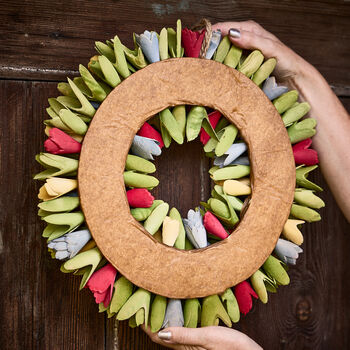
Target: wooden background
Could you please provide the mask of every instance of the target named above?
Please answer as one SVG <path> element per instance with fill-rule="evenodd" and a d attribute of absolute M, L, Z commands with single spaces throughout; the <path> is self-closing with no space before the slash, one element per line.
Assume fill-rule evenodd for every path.
<path fill-rule="evenodd" d="M 33 156 L 43 149 L 44 129 L 42 122 L 46 117 L 47 98 L 58 94 L 56 88 L 57 82 L 76 74 L 79 62 L 86 64 L 93 53 L 94 41 L 109 39 L 117 32 L 123 42 L 130 45 L 133 31 L 139 33 L 145 29 L 158 31 L 164 26 L 175 26 L 176 18 L 181 18 L 184 26 L 190 26 L 204 16 L 214 23 L 218 21 L 255 19 L 317 67 L 325 76 L 346 107 L 350 110 L 350 1 L 256 1 L 145 0 L 93 1 L 88 0 L 39 0 L 25 1 L 0 1 L 0 97 L 1 163 L 0 286 L 1 290 L 0 317 L 1 330 L 0 343 L 2 349 L 160 349 L 139 330 L 132 330 L 123 322 L 118 325 L 98 312 L 90 291 L 78 291 L 79 278 L 59 272 L 60 264 L 49 257 L 45 242 L 41 237 L 43 226 L 36 215 L 38 183 L 32 182 L 32 175 L 40 170 Z M 302 228 L 305 235 L 304 251 L 296 267 L 290 269 L 291 285 L 279 289 L 277 295 L 271 295 L 268 305 L 256 302 L 252 311 L 235 328 L 244 331 L 266 349 L 350 349 L 350 258 L 350 227 L 339 210 L 320 172 L 313 177 L 325 190 L 321 196 L 328 206 L 321 211 L 322 221 Z M 160 185 L 156 195 L 179 208 L 183 214 L 209 196 L 208 164 L 201 151 L 200 144 L 182 146 L 173 146 L 163 154 L 157 162 Z"/>

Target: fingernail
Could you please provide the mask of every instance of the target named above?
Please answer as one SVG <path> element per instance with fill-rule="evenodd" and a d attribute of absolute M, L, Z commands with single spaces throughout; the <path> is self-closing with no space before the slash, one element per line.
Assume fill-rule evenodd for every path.
<path fill-rule="evenodd" d="M 158 331 L 158 337 L 163 340 L 171 340 L 171 336 L 172 336 L 171 332 L 164 331 L 160 331 L 159 333 Z"/>
<path fill-rule="evenodd" d="M 240 38 L 241 36 L 240 31 L 238 29 L 232 28 L 229 31 L 229 36 L 233 37 L 234 38 Z"/>

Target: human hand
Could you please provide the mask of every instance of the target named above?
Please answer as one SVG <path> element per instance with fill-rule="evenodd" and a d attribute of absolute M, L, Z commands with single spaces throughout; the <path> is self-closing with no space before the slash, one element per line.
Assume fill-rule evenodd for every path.
<path fill-rule="evenodd" d="M 287 83 L 289 85 L 294 86 L 294 82 L 295 78 L 304 76 L 306 74 L 314 70 L 313 66 L 280 41 L 276 36 L 266 30 L 256 22 L 252 21 L 243 21 L 241 22 L 225 22 L 217 23 L 212 26 L 212 30 L 216 30 L 220 29 L 223 36 L 228 35 L 232 43 L 240 48 L 252 50 L 257 49 L 261 51 L 266 58 L 276 58 L 277 63 L 274 74 L 279 82 Z"/>
<path fill-rule="evenodd" d="M 181 350 L 261 350 L 261 347 L 246 335 L 238 331 L 224 327 L 213 326 L 209 327 L 197 328 L 169 327 L 157 333 L 152 333 L 150 329 L 142 326 L 144 330 L 154 342 L 172 349 Z"/>

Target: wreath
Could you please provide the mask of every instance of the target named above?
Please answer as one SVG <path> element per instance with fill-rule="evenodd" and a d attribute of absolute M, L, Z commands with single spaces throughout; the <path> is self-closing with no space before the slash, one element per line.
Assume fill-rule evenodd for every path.
<path fill-rule="evenodd" d="M 59 96 L 48 100 L 49 106 L 46 110 L 50 118 L 44 121 L 47 138 L 44 144 L 46 152 L 37 155 L 36 160 L 46 169 L 33 177 L 44 182 L 39 192 L 38 214 L 47 225 L 42 234 L 47 240 L 48 249 L 54 259 L 64 260 L 60 271 L 83 276 L 79 287 L 91 289 L 100 312 L 106 311 L 109 317 L 115 316 L 119 321 L 128 319 L 131 327 L 150 324 L 153 333 L 167 326 L 191 327 L 217 325 L 221 321 L 229 327 L 252 309 L 253 297 L 267 304 L 269 292 L 275 293 L 279 285 L 287 285 L 290 281 L 287 271 L 287 264 L 294 265 L 302 250 L 303 236 L 299 228 L 302 223 L 321 220 L 317 210 L 324 206 L 324 202 L 313 193 L 322 189 L 307 178 L 310 172 L 317 168 L 318 159 L 316 151 L 310 148 L 316 124 L 313 118 L 303 118 L 311 108 L 307 102 L 298 102 L 298 92 L 277 83 L 272 75 L 277 61 L 273 58 L 265 59 L 259 49 L 249 52 L 234 46 L 227 36 L 222 37 L 220 31 L 212 31 L 209 21 L 204 20 L 196 31 L 183 28 L 179 19 L 176 28 L 163 28 L 160 33 L 146 31 L 140 35 L 134 34 L 134 50 L 123 45 L 117 36 L 105 42 L 95 42 L 98 55 L 91 57 L 88 67 L 79 66 L 80 76 L 58 84 Z M 201 62 L 211 60 L 228 67 L 239 76 L 244 75 L 259 87 L 272 103 L 286 129 L 294 156 L 296 185 L 288 219 L 284 223 L 281 235 L 273 251 L 259 268 L 248 278 L 218 294 L 182 299 L 160 295 L 135 285 L 120 273 L 102 253 L 87 226 L 78 189 L 79 158 L 85 136 L 97 110 L 113 90 L 134 73 L 158 62 L 176 58 L 180 62 L 184 57 L 201 58 Z M 123 176 L 126 197 L 134 225 L 141 224 L 154 241 L 180 250 L 193 251 L 204 249 L 227 239 L 233 234 L 247 211 L 254 188 L 251 178 L 251 155 L 249 147 L 239 129 L 218 110 L 201 105 L 184 104 L 167 107 L 156 113 L 140 127 L 133 139 L 125 161 Z M 187 217 L 182 218 L 178 210 L 153 197 L 151 191 L 159 182 L 152 174 L 157 170 L 151 161 L 173 142 L 180 144 L 191 141 L 200 138 L 206 156 L 212 159 L 213 166 L 209 171 L 213 184 L 210 199 L 189 210 Z"/>

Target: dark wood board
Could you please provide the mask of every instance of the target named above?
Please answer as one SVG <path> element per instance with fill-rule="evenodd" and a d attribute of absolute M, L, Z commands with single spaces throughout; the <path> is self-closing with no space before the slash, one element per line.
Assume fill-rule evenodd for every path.
<path fill-rule="evenodd" d="M 0 309 L 1 320 L 0 343 L 2 349 L 91 349 L 124 350 L 162 349 L 150 341 L 140 329 L 131 330 L 125 321 L 115 325 L 114 319 L 107 319 L 104 314 L 99 314 L 91 292 L 87 290 L 79 291 L 80 277 L 61 273 L 59 269 L 60 263 L 50 258 L 41 234 L 44 227 L 36 215 L 37 193 L 40 183 L 32 181 L 32 177 L 40 168 L 34 160 L 34 155 L 43 149 L 45 109 L 48 97 L 57 96 L 56 83 L 47 81 L 58 81 L 75 74 L 79 63 L 86 63 L 93 52 L 93 41 L 107 39 L 118 33 L 124 43 L 131 44 L 131 33 L 168 26 L 175 26 L 176 18 L 182 18 L 184 25 L 191 25 L 205 15 L 213 21 L 255 19 L 318 67 L 341 96 L 348 96 L 350 84 L 348 52 L 350 48 L 349 28 L 350 4 L 345 1 L 204 1 L 106 1 L 99 3 L 92 1 L 36 1 L 0 1 L 0 78 L 9 79 L 0 81 L 1 183 L 0 256 L 1 271 L 0 290 L 3 297 Z M 327 206 L 321 210 L 322 222 L 304 225 L 303 231 L 305 236 L 304 251 L 296 266 L 290 269 L 291 285 L 280 288 L 276 295 L 271 295 L 267 306 L 255 301 L 253 310 L 234 328 L 244 331 L 267 349 L 350 349 L 350 271 L 348 253 L 350 249 L 350 227 L 341 213 L 323 179 L 318 171 L 313 177 L 325 190 L 321 195 Z M 155 194 L 180 209 L 183 214 L 209 195 L 208 164 L 202 153 L 200 145 L 192 143 L 184 146 L 171 146 L 157 162 L 157 175 L 162 183 Z M 346 108 L 350 112 L 350 98 L 342 98 Z"/>
<path fill-rule="evenodd" d="M 121 40 L 128 45 L 132 45 L 132 32 L 139 33 L 146 29 L 159 31 L 164 26 L 174 27 L 178 18 L 182 19 L 184 25 L 191 26 L 202 17 L 207 17 L 214 23 L 221 21 L 254 19 L 276 35 L 283 41 L 316 66 L 325 76 L 332 85 L 338 86 L 344 91 L 343 87 L 349 85 L 350 73 L 350 62 L 348 58 L 350 43 L 350 4 L 345 1 L 281 1 L 253 0 L 223 1 L 178 0 L 155 1 L 123 0 L 116 1 L 108 0 L 102 3 L 90 0 L 66 0 L 54 1 L 35 0 L 33 1 L 0 1 L 0 77 L 20 79 L 49 80 L 63 79 L 77 71 L 79 63 L 87 64 L 88 60 L 94 53 L 94 42 L 109 39 L 118 34 Z"/>

